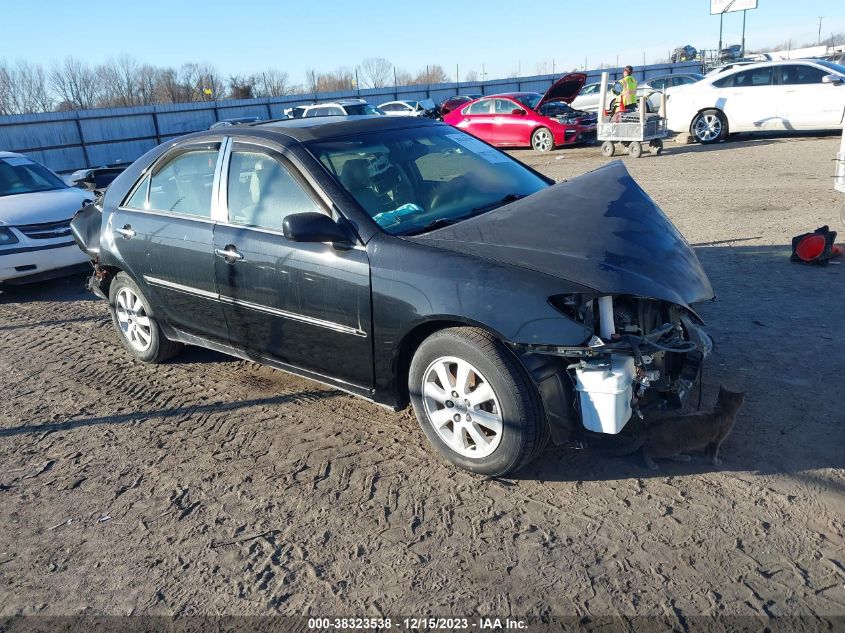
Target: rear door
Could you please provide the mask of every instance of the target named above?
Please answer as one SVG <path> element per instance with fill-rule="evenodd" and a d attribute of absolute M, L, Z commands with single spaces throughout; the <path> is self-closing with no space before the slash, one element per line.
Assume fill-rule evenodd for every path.
<path fill-rule="evenodd" d="M 462 110 L 461 115 L 455 126 L 466 132 L 493 144 L 495 144 L 493 130 L 493 120 L 496 116 L 494 109 L 494 99 L 488 98 L 476 101 L 467 106 Z"/>
<path fill-rule="evenodd" d="M 213 244 L 212 195 L 222 157 L 219 141 L 178 147 L 163 155 L 111 217 L 109 231 L 130 275 L 149 291 L 154 310 L 170 324 L 189 333 L 225 341 L 227 333 L 222 307 L 217 298 Z"/>
<path fill-rule="evenodd" d="M 229 339 L 233 345 L 259 357 L 266 357 L 346 384 L 368 389 L 373 386 L 369 262 L 364 248 L 337 249 L 330 244 L 291 242 L 283 235 L 282 222 L 289 214 L 315 211 L 330 214 L 327 206 L 292 162 L 274 149 L 251 143 L 235 142 L 224 163 L 226 176 L 221 184 L 221 203 L 226 206 L 227 221 L 219 223 L 214 230 L 215 263 L 217 284 L 229 327 Z"/>

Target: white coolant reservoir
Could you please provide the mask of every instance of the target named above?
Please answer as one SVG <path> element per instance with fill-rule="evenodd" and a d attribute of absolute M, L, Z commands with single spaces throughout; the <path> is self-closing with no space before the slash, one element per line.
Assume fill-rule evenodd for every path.
<path fill-rule="evenodd" d="M 611 355 L 609 365 L 606 359 L 602 361 L 595 360 L 586 362 L 584 366 L 576 369 L 576 387 L 579 392 L 584 427 L 591 431 L 610 434 L 616 434 L 620 432 L 632 415 L 631 403 L 632 399 L 632 387 L 635 376 L 635 366 L 633 357 L 618 355 Z"/>

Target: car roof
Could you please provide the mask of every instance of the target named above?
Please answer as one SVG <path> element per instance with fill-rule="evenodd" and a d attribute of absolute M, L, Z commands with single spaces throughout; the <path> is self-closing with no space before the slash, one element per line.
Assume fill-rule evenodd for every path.
<path fill-rule="evenodd" d="M 276 135 L 285 136 L 299 142 L 328 139 L 364 133 L 405 129 L 426 126 L 445 126 L 446 124 L 419 117 L 388 117 L 380 115 L 335 116 L 330 116 L 280 120 L 260 123 L 238 129 L 241 131 L 258 130 Z"/>
<path fill-rule="evenodd" d="M 733 66 L 720 73 L 712 74 L 708 74 L 707 79 L 714 80 L 742 71 L 786 65 L 813 64 L 818 64 L 818 60 L 813 58 L 804 58 L 800 59 L 780 60 L 770 60 L 759 62 L 734 62 L 731 64 L 726 64 L 726 66 Z"/>

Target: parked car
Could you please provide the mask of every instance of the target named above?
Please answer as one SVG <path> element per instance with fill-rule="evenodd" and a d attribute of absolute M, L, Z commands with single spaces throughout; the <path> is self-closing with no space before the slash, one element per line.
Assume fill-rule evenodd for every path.
<path fill-rule="evenodd" d="M 362 99 L 351 98 L 329 102 L 298 106 L 285 111 L 286 115 L 292 118 L 299 118 L 327 116 L 362 115 L 384 115 L 385 113 L 378 108 L 371 105 Z"/>
<path fill-rule="evenodd" d="M 735 44 L 736 45 L 731 45 L 720 50 L 719 55 L 719 59 L 720 63 L 735 61 L 739 59 L 742 51 L 741 45 Z"/>
<path fill-rule="evenodd" d="M 126 165 L 107 166 L 78 170 L 74 172 L 65 178 L 65 182 L 70 186 L 91 191 L 103 190 L 108 187 L 113 180 L 126 169 Z"/>
<path fill-rule="evenodd" d="M 436 107 L 434 103 L 431 99 L 425 99 L 420 101 L 393 101 L 380 104 L 378 107 L 383 113 L 389 116 L 420 116 L 431 117 L 435 116 L 436 111 Z"/>
<path fill-rule="evenodd" d="M 668 127 L 676 132 L 689 132 L 701 143 L 712 143 L 725 139 L 729 133 L 786 130 L 830 130 L 841 129 L 845 107 L 845 66 L 821 60 L 793 60 L 751 64 L 706 77 L 701 81 L 683 88 L 670 96 L 668 111 Z"/>
<path fill-rule="evenodd" d="M 446 98 L 437 106 L 437 116 L 441 119 L 455 109 L 469 102 L 482 97 L 484 95 L 472 93 L 474 94 L 455 95 L 457 96 Z"/>
<path fill-rule="evenodd" d="M 559 444 L 592 430 L 616 434 L 632 415 L 632 407 L 679 405 L 691 390 L 711 343 L 691 305 L 714 295 L 706 275 L 685 239 L 618 162 L 561 185 L 451 126 L 421 117 L 328 117 L 291 120 L 188 135 L 149 151 L 108 188 L 100 208 L 91 204 L 72 221 L 78 241 L 96 264 L 88 286 L 107 301 L 120 339 L 135 360 L 158 363 L 178 352 L 182 344 L 200 345 L 299 374 L 399 410 L 410 402 L 430 443 L 457 466 L 486 475 L 501 475 L 532 461 L 550 436 Z"/>
<path fill-rule="evenodd" d="M 571 73 L 556 81 L 544 95 L 529 92 L 505 93 L 481 98 L 457 109 L 444 117 L 444 121 L 495 146 L 506 147 L 529 146 L 538 151 L 549 151 L 555 147 L 587 140 L 595 136 L 597 115 L 572 109 L 568 104 L 576 97 L 587 76 L 582 73 Z M 567 106 L 564 112 L 557 104 Z"/>
<path fill-rule="evenodd" d="M 598 113 L 600 98 L 600 83 L 586 84 L 571 104 L 574 109 Z M 639 83 L 637 90 L 637 99 L 643 96 L 648 99 L 647 108 L 649 112 L 656 111 L 659 106 L 659 89 L 653 88 L 647 83 Z M 617 98 L 621 90 L 621 83 L 617 81 L 609 83 L 605 99 L 607 112 L 615 111 Z"/>
<path fill-rule="evenodd" d="M 209 129 L 215 129 L 237 125 L 256 123 L 261 120 L 259 117 L 253 116 L 248 116 L 246 117 L 229 118 L 218 121 L 211 125 Z"/>
<path fill-rule="evenodd" d="M 671 53 L 671 62 L 675 63 L 693 60 L 697 59 L 698 53 L 697 49 L 690 45 L 685 45 L 685 46 L 677 48 Z"/>
<path fill-rule="evenodd" d="M 704 76 L 698 73 L 678 73 L 676 74 L 661 75 L 649 78 L 645 81 L 640 83 L 639 86 L 646 86 L 653 90 L 658 91 L 665 92 L 669 89 L 691 84 L 701 80 Z"/>
<path fill-rule="evenodd" d="M 66 274 L 78 269 L 90 269 L 84 256 L 71 238 L 70 221 L 76 211 L 93 199 L 93 194 L 67 185 L 61 178 L 46 167 L 21 154 L 0 151 L 0 282 L 11 284 L 28 283 Z"/>

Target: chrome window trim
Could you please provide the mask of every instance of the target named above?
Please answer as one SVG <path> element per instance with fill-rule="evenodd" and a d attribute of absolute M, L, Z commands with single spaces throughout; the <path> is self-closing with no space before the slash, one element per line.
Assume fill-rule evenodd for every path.
<path fill-rule="evenodd" d="M 143 275 L 144 280 L 149 284 L 208 299 L 229 305 L 233 305 L 316 326 L 342 333 L 367 338 L 367 333 L 362 330 L 334 322 L 307 316 L 249 302 L 165 280 L 147 275 Z"/>
<path fill-rule="evenodd" d="M 118 211 L 144 214 L 173 219 L 182 219 L 195 221 L 210 224 L 214 224 L 217 222 L 212 218 L 207 217 L 166 211 L 162 211 L 150 209 L 138 209 L 131 207 L 119 206 Z"/>

